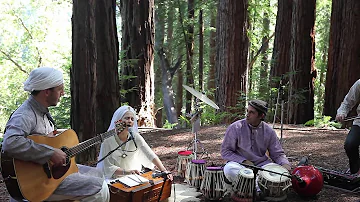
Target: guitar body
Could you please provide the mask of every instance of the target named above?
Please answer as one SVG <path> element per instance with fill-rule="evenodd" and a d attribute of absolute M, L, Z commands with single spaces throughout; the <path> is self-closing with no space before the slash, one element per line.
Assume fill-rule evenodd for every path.
<path fill-rule="evenodd" d="M 72 157 L 66 166 L 57 167 L 53 167 L 48 162 L 49 170 L 51 173 L 50 179 L 46 173 L 43 165 L 32 162 L 15 159 L 9 157 L 2 153 L 1 156 L 1 160 L 2 174 L 8 191 L 12 197 L 19 200 L 23 198 L 33 202 L 42 201 L 46 200 L 56 189 L 63 180 L 70 174 L 78 172 L 78 168 L 75 161 L 75 157 Z M 28 138 L 39 144 L 45 144 L 57 148 L 69 148 L 79 144 L 79 142 L 76 133 L 70 129 L 54 137 L 35 135 L 28 136 Z"/>

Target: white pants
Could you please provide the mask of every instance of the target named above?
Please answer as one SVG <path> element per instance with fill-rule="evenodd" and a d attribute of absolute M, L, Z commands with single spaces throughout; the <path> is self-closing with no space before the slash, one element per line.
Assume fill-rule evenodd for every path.
<path fill-rule="evenodd" d="M 80 196 L 82 197 L 74 196 L 56 195 L 54 194 L 49 197 L 46 201 L 52 201 L 71 200 L 79 200 L 85 202 L 109 202 L 110 200 L 110 195 L 108 186 L 106 182 L 104 180 L 102 187 L 102 189 L 97 193 L 93 195 L 89 196 Z M 11 198 L 10 201 L 11 202 L 17 202 L 16 200 Z M 24 201 L 26 201 L 25 199 Z"/>

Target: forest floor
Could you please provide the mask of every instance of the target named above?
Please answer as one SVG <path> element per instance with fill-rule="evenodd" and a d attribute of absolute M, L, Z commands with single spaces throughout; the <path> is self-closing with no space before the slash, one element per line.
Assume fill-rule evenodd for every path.
<path fill-rule="evenodd" d="M 309 164 L 317 167 L 321 167 L 330 170 L 344 172 L 348 167 L 348 162 L 347 157 L 343 148 L 343 143 L 348 131 L 345 129 L 337 129 L 314 128 L 291 125 L 284 125 L 282 140 L 282 144 L 286 154 L 288 157 L 293 168 L 296 168 L 301 158 L 305 156 L 309 158 Z M 177 176 L 177 160 L 178 152 L 186 149 L 193 144 L 194 135 L 190 129 L 179 129 L 177 130 L 160 130 L 152 132 L 143 133 L 143 136 L 150 146 L 160 158 L 167 169 Z M 208 153 L 208 157 L 204 157 L 207 161 L 207 166 L 212 165 L 224 165 L 225 161 L 221 159 L 220 152 L 221 143 L 226 129 L 226 125 L 219 125 L 221 126 L 203 127 L 197 134 L 197 139 L 201 141 L 197 145 L 200 152 L 203 148 Z M 360 196 L 349 192 L 332 188 L 325 186 L 316 197 L 308 199 L 301 198 L 297 193 L 290 188 L 285 201 L 292 202 L 315 201 L 320 202 L 351 202 L 360 201 Z M 9 201 L 9 196 L 4 184 L 0 182 L 0 201 Z M 179 177 L 175 177 L 174 183 L 184 183 L 184 179 Z M 279 137 L 281 133 L 279 129 L 275 129 Z M 200 196 L 200 201 L 205 201 L 204 197 Z M 279 124 L 274 127 L 279 128 Z M 226 198 L 222 201 L 228 201 Z"/>

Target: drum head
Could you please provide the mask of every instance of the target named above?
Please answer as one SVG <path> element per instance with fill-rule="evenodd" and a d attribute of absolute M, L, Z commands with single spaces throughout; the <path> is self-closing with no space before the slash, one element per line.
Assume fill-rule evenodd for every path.
<path fill-rule="evenodd" d="M 206 160 L 200 159 L 195 159 L 190 161 L 193 163 L 196 164 L 205 164 L 206 162 Z"/>
<path fill-rule="evenodd" d="M 186 151 L 180 151 L 179 150 L 178 155 L 184 156 L 188 156 L 192 154 L 192 151 L 188 150 L 184 150 Z"/>
<path fill-rule="evenodd" d="M 205 168 L 208 170 L 213 171 L 219 171 L 224 169 L 222 167 L 210 166 Z"/>
<path fill-rule="evenodd" d="M 284 182 L 291 179 L 286 176 L 287 175 L 291 175 L 290 174 L 287 169 L 279 165 L 274 164 L 270 164 L 263 167 L 264 169 L 276 172 L 282 174 L 286 174 L 284 175 L 280 175 L 275 173 L 273 173 L 266 171 L 260 171 L 259 174 L 264 178 L 269 181 L 278 183 L 280 182 Z"/>
<path fill-rule="evenodd" d="M 254 174 L 252 170 L 248 168 L 241 168 L 239 171 L 239 175 L 244 177 L 246 178 L 250 178 L 250 179 L 254 178 Z"/>

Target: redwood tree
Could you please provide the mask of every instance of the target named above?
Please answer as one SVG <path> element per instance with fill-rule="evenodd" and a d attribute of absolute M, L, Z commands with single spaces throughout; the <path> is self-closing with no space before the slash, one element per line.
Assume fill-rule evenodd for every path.
<path fill-rule="evenodd" d="M 73 5 L 72 29 L 73 31 L 72 38 L 73 42 L 72 50 L 71 87 L 71 127 L 75 130 L 79 137 L 80 141 L 84 141 L 93 137 L 98 133 L 106 131 L 110 121 L 113 111 L 118 107 L 119 101 L 118 75 L 117 71 L 118 59 L 118 47 L 117 34 L 115 22 L 115 1 L 111 0 L 102 1 L 100 4 L 93 0 L 83 1 L 74 0 Z M 78 157 L 77 161 L 81 163 L 96 159 L 97 156 L 95 148 L 91 148 L 89 152 L 83 153 Z"/>
<path fill-rule="evenodd" d="M 290 62 L 290 58 L 291 36 L 291 31 L 289 31 L 289 27 L 291 27 L 292 21 L 292 9 L 293 3 L 290 1 L 278 0 L 278 8 L 276 20 L 275 33 L 274 45 L 272 59 L 270 74 L 270 84 L 272 88 L 276 88 L 279 90 L 280 79 L 282 78 L 282 75 L 288 75 L 289 71 Z M 274 104 L 278 101 L 273 99 L 269 101 L 271 108 L 275 109 Z M 287 84 L 288 80 L 288 76 L 284 76 L 282 83 L 283 85 Z M 280 99 L 286 99 L 286 91 L 282 91 L 283 94 L 281 95 Z M 273 98 L 278 96 L 272 96 Z"/>
<path fill-rule="evenodd" d="M 359 13 L 360 5 L 360 1 L 356 0 L 332 0 L 332 9 L 330 33 L 330 37 L 328 57 L 328 65 L 325 88 L 325 95 L 324 114 L 335 118 L 337 109 L 347 93 L 356 80 L 360 78 L 358 71 L 360 67 L 360 17 Z"/>
<path fill-rule="evenodd" d="M 153 66 L 154 54 L 155 33 L 154 22 L 154 1 L 152 0 L 137 1 L 129 0 L 120 1 L 120 8 L 123 26 L 122 29 L 122 50 L 126 51 L 123 61 L 128 61 L 122 69 L 122 74 L 131 77 L 124 80 L 122 85 L 122 89 L 127 90 L 125 97 L 123 101 L 127 102 L 135 108 L 141 117 L 143 117 L 147 119 L 148 126 L 154 126 L 154 70 Z"/>
<path fill-rule="evenodd" d="M 231 0 L 219 0 L 218 3 L 217 24 L 217 28 L 216 32 L 217 36 L 216 75 L 216 84 L 217 90 L 215 96 L 216 102 L 220 108 L 220 111 L 234 111 L 229 108 L 231 107 L 235 107 L 241 93 L 246 93 L 246 73 L 247 65 L 248 47 L 249 41 L 247 35 L 247 24 L 248 18 L 247 16 L 248 0 L 239 0 L 235 1 Z"/>
<path fill-rule="evenodd" d="M 290 64 L 290 69 L 291 73 L 289 87 L 289 104 L 288 117 L 289 123 L 302 124 L 314 118 L 314 88 L 313 84 L 314 74 L 314 59 L 315 43 L 314 39 L 315 35 L 314 27 L 315 21 L 315 14 L 316 0 L 294 0 L 293 3 L 292 28 L 291 53 Z"/>

